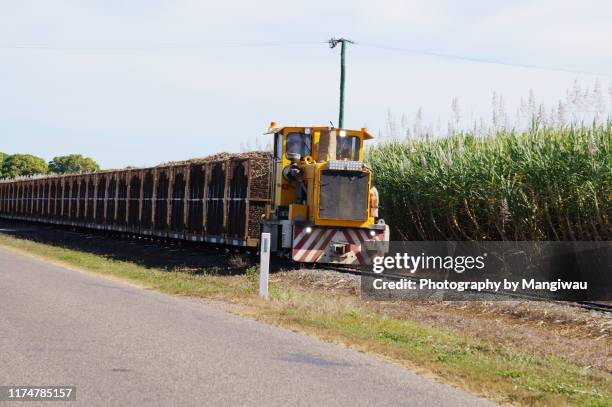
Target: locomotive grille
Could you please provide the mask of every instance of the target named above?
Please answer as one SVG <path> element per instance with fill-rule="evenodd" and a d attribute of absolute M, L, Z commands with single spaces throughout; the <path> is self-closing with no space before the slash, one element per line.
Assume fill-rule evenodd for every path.
<path fill-rule="evenodd" d="M 319 210 L 319 217 L 325 219 L 356 220 L 363 220 L 367 219 L 367 206 L 369 194 L 369 173 L 360 171 L 330 170 L 324 170 L 321 174 Z"/>

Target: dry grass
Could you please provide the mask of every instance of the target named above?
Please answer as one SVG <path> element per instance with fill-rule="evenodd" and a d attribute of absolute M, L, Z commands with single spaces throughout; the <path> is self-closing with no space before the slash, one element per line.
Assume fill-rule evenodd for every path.
<path fill-rule="evenodd" d="M 612 374 L 612 318 L 605 314 L 553 303 L 528 301 L 501 301 L 493 302 L 471 301 L 408 301 L 359 301 L 369 309 L 395 318 L 421 321 L 443 329 L 450 328 L 467 335 L 504 347 L 522 349 L 539 356 L 553 356 L 560 355 L 569 362 L 585 367 L 596 367 Z M 359 292 L 359 281 L 355 278 L 322 271 L 317 273 L 309 272 L 278 273 L 274 280 L 287 287 L 299 287 L 306 289 L 324 290 L 331 295 L 353 297 L 357 297 Z"/>

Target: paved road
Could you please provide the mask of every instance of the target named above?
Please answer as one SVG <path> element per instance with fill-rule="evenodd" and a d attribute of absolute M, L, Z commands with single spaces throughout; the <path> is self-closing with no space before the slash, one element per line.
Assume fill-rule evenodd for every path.
<path fill-rule="evenodd" d="M 426 380 L 400 367 L 382 362 L 366 355 L 285 330 L 226 313 L 218 307 L 197 299 L 173 297 L 57 266 L 0 248 L 0 385 L 77 385 L 77 401 L 65 405 L 107 406 L 170 405 L 266 405 L 398 406 L 403 405 L 434 406 L 467 406 L 490 405 L 485 401 L 444 385 Z"/>

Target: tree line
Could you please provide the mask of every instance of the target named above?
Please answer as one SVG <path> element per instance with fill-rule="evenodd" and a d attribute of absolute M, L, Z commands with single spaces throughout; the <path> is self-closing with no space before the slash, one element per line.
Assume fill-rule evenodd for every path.
<path fill-rule="evenodd" d="M 100 170 L 100 166 L 91 158 L 82 156 L 81 154 L 73 154 L 55 157 L 47 163 L 43 158 L 28 154 L 17 154 L 9 155 L 0 151 L 0 178 L 14 178 L 20 176 L 25 176 L 39 174 L 65 174 L 74 173 L 91 172 Z"/>

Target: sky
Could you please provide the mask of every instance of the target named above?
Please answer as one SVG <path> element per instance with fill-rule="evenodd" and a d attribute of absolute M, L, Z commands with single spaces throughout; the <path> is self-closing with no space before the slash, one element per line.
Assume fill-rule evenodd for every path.
<path fill-rule="evenodd" d="M 612 2 L 606 1 L 533 0 L 529 1 L 363 0 L 342 1 L 150 0 L 0 0 L 0 152 L 34 154 L 47 159 L 76 152 L 96 159 L 103 168 L 154 165 L 161 162 L 199 157 L 222 151 L 242 151 L 266 145 L 268 136 L 263 134 L 272 120 L 284 125 L 338 124 L 339 48 L 331 49 L 326 42 L 330 37 L 345 37 L 357 42 L 348 47 L 345 128 L 368 127 L 375 135 L 384 130 L 388 110 L 411 120 L 421 106 L 426 121 L 448 120 L 452 98 L 458 97 L 465 124 L 475 117 L 490 117 L 492 92 L 503 95 L 511 109 L 531 88 L 538 100 L 553 105 L 577 79 L 588 87 L 599 77 L 606 91 L 612 80 Z M 595 74 L 527 68 L 520 65 L 543 66 Z M 465 57 L 461 59 L 413 53 L 405 50 Z M 500 61 L 515 65 L 474 62 L 470 60 Z"/>

